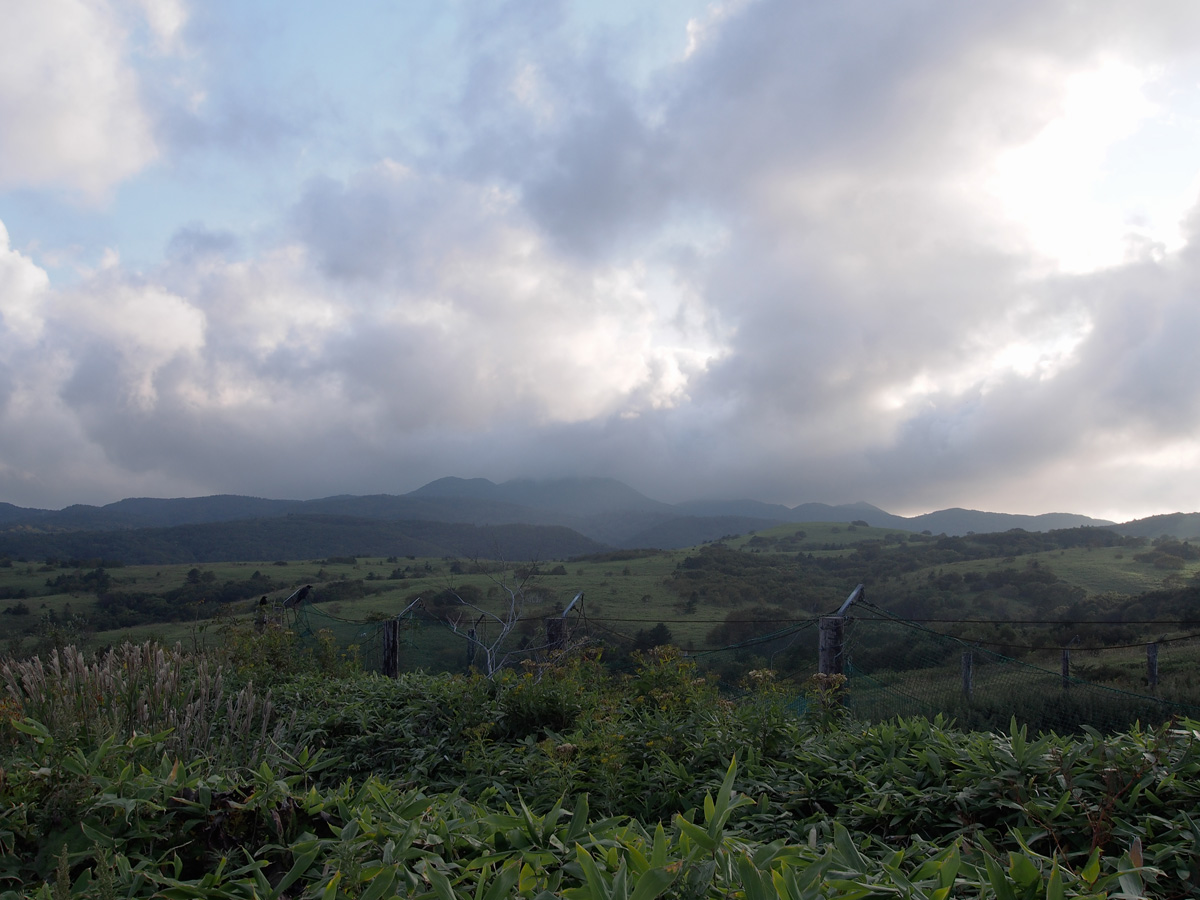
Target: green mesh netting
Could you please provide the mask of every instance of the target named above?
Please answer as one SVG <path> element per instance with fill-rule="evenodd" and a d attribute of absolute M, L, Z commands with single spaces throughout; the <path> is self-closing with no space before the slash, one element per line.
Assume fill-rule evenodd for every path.
<path fill-rule="evenodd" d="M 1106 676 L 1129 683 L 1144 677 L 1145 657 L 1130 647 L 1070 650 L 1066 679 L 1062 668 L 1062 649 L 1045 650 L 1021 660 L 932 631 L 874 608 L 847 618 L 843 671 L 849 678 L 848 706 L 857 720 L 880 721 L 899 715 L 951 716 L 961 727 L 988 730 L 1007 728 L 1012 718 L 1039 730 L 1071 731 L 1086 725 L 1102 731 L 1123 729 L 1135 722 L 1154 725 L 1178 716 L 1196 717 L 1200 708 L 1180 698 L 1195 696 L 1190 690 L 1197 640 L 1163 642 L 1159 647 L 1159 683 L 1139 691 L 1092 681 L 1088 676 Z"/>
<path fill-rule="evenodd" d="M 1200 655 L 1200 638 L 1171 640 L 1159 643 L 1159 684 L 1131 690 L 1139 666 L 1146 664 L 1135 648 L 1078 648 L 1072 651 L 1068 678 L 1064 680 L 1057 648 L 1019 659 L 925 628 L 865 602 L 847 612 L 842 672 L 850 679 L 847 704 L 855 720 L 868 722 L 913 715 L 950 717 L 962 728 L 1006 730 L 1012 718 L 1037 730 L 1072 731 L 1086 725 L 1103 731 L 1125 729 L 1136 721 L 1148 726 L 1177 716 L 1200 717 L 1200 707 L 1191 699 L 1200 694 L 1196 662 Z M 485 619 L 461 623 L 458 632 L 420 607 L 400 616 L 398 671 L 459 672 L 487 669 L 486 647 L 493 648 L 492 665 L 518 666 L 522 660 L 546 658 L 546 620 L 530 619 L 499 641 L 496 624 Z M 731 646 L 687 654 L 736 694 L 751 669 L 767 668 L 801 683 L 817 670 L 818 618 L 773 629 Z M 384 621 L 348 621 L 313 603 L 288 612 L 291 626 L 302 640 L 315 644 L 324 636 L 348 654 L 355 654 L 367 671 L 383 670 Z M 567 626 L 573 644 L 618 644 L 626 636 L 598 620 L 573 615 Z M 477 629 L 474 643 L 464 634 L 472 624 Z M 804 699 L 797 699 L 796 711 L 804 712 Z M 1114 679 L 1124 686 L 1102 683 Z"/>
<path fill-rule="evenodd" d="M 506 635 L 500 636 L 498 625 L 491 619 L 464 620 L 456 631 L 443 620 L 420 608 L 414 608 L 399 617 L 398 671 L 417 671 L 459 673 L 475 669 L 486 672 L 489 650 L 495 667 L 518 665 L 523 659 L 540 658 L 548 653 L 546 624 L 544 619 L 526 619 Z M 315 647 L 323 637 L 330 638 L 344 653 L 358 658 L 365 671 L 383 671 L 385 620 L 355 621 L 339 617 L 318 604 L 309 604 L 290 611 L 289 625 L 303 642 Z M 564 638 L 576 646 L 587 641 L 587 623 L 576 615 L 566 620 Z M 474 642 L 467 635 L 473 628 L 475 635 Z"/>

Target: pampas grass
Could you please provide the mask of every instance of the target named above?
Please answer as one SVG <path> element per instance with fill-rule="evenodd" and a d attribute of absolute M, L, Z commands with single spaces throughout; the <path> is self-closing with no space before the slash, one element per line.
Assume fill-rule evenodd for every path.
<path fill-rule="evenodd" d="M 169 648 L 153 641 L 140 644 L 127 643 L 92 656 L 73 646 L 51 651 L 44 660 L 36 656 L 27 660 L 6 659 L 0 666 L 0 685 L 10 706 L 15 703 L 18 716 L 42 723 L 59 747 L 92 748 L 111 736 L 123 742 L 145 734 L 162 735 L 162 753 L 187 762 L 201 757 L 230 765 L 255 766 L 274 751 L 289 753 L 277 744 L 288 730 L 287 723 L 277 721 L 269 690 L 261 695 L 251 682 L 235 693 L 226 691 L 223 669 L 204 656 L 185 653 L 179 643 Z"/>

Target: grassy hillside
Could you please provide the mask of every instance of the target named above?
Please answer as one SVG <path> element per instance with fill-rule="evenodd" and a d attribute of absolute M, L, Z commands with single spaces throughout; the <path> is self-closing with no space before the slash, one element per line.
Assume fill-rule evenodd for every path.
<path fill-rule="evenodd" d="M 834 609 L 853 585 L 865 581 L 871 602 L 903 613 L 953 611 L 961 618 L 1030 618 L 1032 614 L 1061 616 L 1070 603 L 1110 611 L 1147 592 L 1181 590 L 1200 572 L 1200 553 L 1172 542 L 1151 544 L 1082 529 L 1091 543 L 1081 544 L 1081 531 L 1053 532 L 1049 536 L 1018 533 L 945 539 L 853 525 L 805 523 L 739 535 L 689 550 L 661 552 L 616 551 L 540 563 L 536 589 L 551 605 L 584 590 L 591 615 L 639 622 L 663 616 L 685 627 L 690 621 L 724 616 L 729 608 L 757 602 L 782 605 L 802 615 Z M 372 592 L 364 610 L 383 613 L 431 582 L 492 587 L 495 577 L 473 572 L 463 556 L 406 554 L 355 557 L 355 564 L 325 563 L 331 553 L 305 560 L 203 564 L 190 562 L 107 568 L 113 590 L 161 593 L 181 583 L 190 569 L 197 568 L 218 582 L 245 580 L 256 570 L 281 586 L 349 579 L 367 582 Z M 16 598 L 23 592 L 51 605 L 73 597 L 86 606 L 94 598 L 81 586 L 59 593 L 46 585 L 63 575 L 104 566 L 104 559 L 0 561 L 0 598 Z M 755 574 L 723 575 L 719 558 L 754 568 Z M 692 595 L 684 583 L 694 583 L 697 602 L 685 612 Z M 721 587 L 739 579 L 743 582 L 734 593 Z M 691 558 L 686 579 L 676 573 Z M 532 554 L 512 559 L 536 559 L 550 554 Z M 693 641 L 700 640 L 699 628 L 691 628 Z"/>
<path fill-rule="evenodd" d="M 788 644 L 755 645 L 762 635 L 801 625 L 836 609 L 858 582 L 866 585 L 866 602 L 851 612 L 865 618 L 891 615 L 1004 654 L 1032 658 L 1071 643 L 1079 653 L 1200 632 L 1199 553 L 1186 543 L 1127 538 L 1105 530 L 1073 529 L 1045 534 L 1018 532 L 950 538 L 844 524 L 807 523 L 745 533 L 682 551 L 610 551 L 536 563 L 534 577 L 519 576 L 513 563 L 484 565 L 454 555 L 327 556 L 276 562 L 115 566 L 104 560 L 11 561 L 0 569 L 0 611 L 11 650 L 25 653 L 81 632 L 100 645 L 130 634 L 200 642 L 214 629 L 213 614 L 249 615 L 260 595 L 278 601 L 305 583 L 315 586 L 308 608 L 329 621 L 370 622 L 394 616 L 420 598 L 425 621 L 478 616 L 459 601 L 502 615 L 506 588 L 521 585 L 523 621 L 511 639 L 535 646 L 544 641 L 544 618 L 556 615 L 581 591 L 585 596 L 571 614 L 592 637 L 618 655 L 656 635 L 731 672 L 762 663 L 798 672 L 813 669 L 815 637 L 797 633 Z M 858 628 L 857 659 L 876 668 L 953 666 L 954 646 L 896 628 L 888 629 Z M 463 666 L 462 637 L 440 639 L 438 653 L 409 655 L 413 665 Z M 1105 662 L 1099 669 L 1109 674 L 1123 667 Z M 1136 679 L 1118 678 L 1114 683 L 1136 688 Z M 435 640 L 428 628 L 421 641 Z"/>

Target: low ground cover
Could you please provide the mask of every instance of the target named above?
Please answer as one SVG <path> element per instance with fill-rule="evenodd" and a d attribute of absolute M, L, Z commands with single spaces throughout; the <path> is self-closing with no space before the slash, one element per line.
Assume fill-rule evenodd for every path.
<path fill-rule="evenodd" d="M 1200 862 L 1200 723 L 1183 720 L 1119 733 L 1035 734 L 1014 724 L 1005 732 L 967 732 L 941 720 L 901 719 L 864 727 L 846 719 L 837 680 L 809 683 L 804 717 L 770 671 L 751 672 L 738 699 L 723 695 L 688 662 L 670 651 L 647 655 L 630 676 L 609 676 L 596 660 L 576 659 L 484 677 L 411 674 L 395 679 L 299 664 L 267 693 L 239 674 L 236 658 L 146 645 L 95 657 L 60 654 L 43 661 L 7 661 L 0 671 L 0 897 L 32 897 L 448 898 L 861 897 L 1192 897 Z"/>

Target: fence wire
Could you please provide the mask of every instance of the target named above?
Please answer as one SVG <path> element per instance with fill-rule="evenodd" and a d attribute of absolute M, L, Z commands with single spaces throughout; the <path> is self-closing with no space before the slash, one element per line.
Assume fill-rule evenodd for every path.
<path fill-rule="evenodd" d="M 455 628 L 447 620 L 421 607 L 416 607 L 399 616 L 398 672 L 465 673 L 474 669 L 484 671 L 485 648 L 491 648 L 498 666 L 517 666 L 523 660 L 544 658 L 548 652 L 546 618 L 526 618 L 504 636 L 495 620 L 483 616 L 474 622 L 465 620 Z M 288 624 L 302 641 L 313 647 L 323 638 L 332 640 L 345 655 L 357 658 L 365 671 L 383 672 L 385 619 L 358 621 L 340 618 L 317 603 L 297 608 Z M 564 639 L 571 647 L 592 643 L 595 629 L 585 616 L 573 614 L 565 619 Z"/>
<path fill-rule="evenodd" d="M 1007 727 L 1013 718 L 1038 730 L 1074 731 L 1085 725 L 1102 731 L 1126 728 L 1136 722 L 1151 726 L 1180 716 L 1199 717 L 1194 680 L 1195 663 L 1200 650 L 1200 639 L 1159 644 L 1157 684 L 1150 684 L 1145 646 L 1088 649 L 1050 648 L 1019 659 L 923 627 L 870 606 L 847 619 L 844 670 L 849 679 L 848 704 L 855 718 L 866 721 L 885 720 L 898 715 L 947 716 L 966 729 L 993 730 Z M 1128 687 L 1140 683 L 1141 691 Z"/>
<path fill-rule="evenodd" d="M 847 705 L 855 721 L 874 722 L 901 716 L 948 717 L 964 728 L 984 730 L 1006 729 L 1013 718 L 1038 730 L 1074 731 L 1085 725 L 1104 731 L 1158 723 L 1180 716 L 1200 718 L 1197 664 L 1200 659 L 1200 636 L 1159 643 L 1157 684 L 1149 684 L 1143 647 L 1074 648 L 1065 681 L 1060 661 L 1061 648 L 1016 657 L 939 632 L 864 602 L 846 615 L 843 673 L 848 679 Z M 546 619 L 528 618 L 499 641 L 495 624 L 480 618 L 475 643 L 466 638 L 466 628 L 452 629 L 445 619 L 419 607 L 401 617 L 398 671 L 461 673 L 483 669 L 480 647 L 494 645 L 496 660 L 508 666 L 546 658 Z M 686 654 L 735 692 L 751 669 L 770 668 L 800 684 L 817 670 L 818 618 L 768 630 L 730 646 Z M 384 620 L 354 621 L 339 617 L 316 603 L 293 610 L 289 624 L 303 641 L 330 639 L 346 653 L 357 656 L 366 671 L 382 671 L 384 652 Z M 572 646 L 600 646 L 616 672 L 630 670 L 629 636 L 598 619 L 574 613 L 565 626 Z"/>

